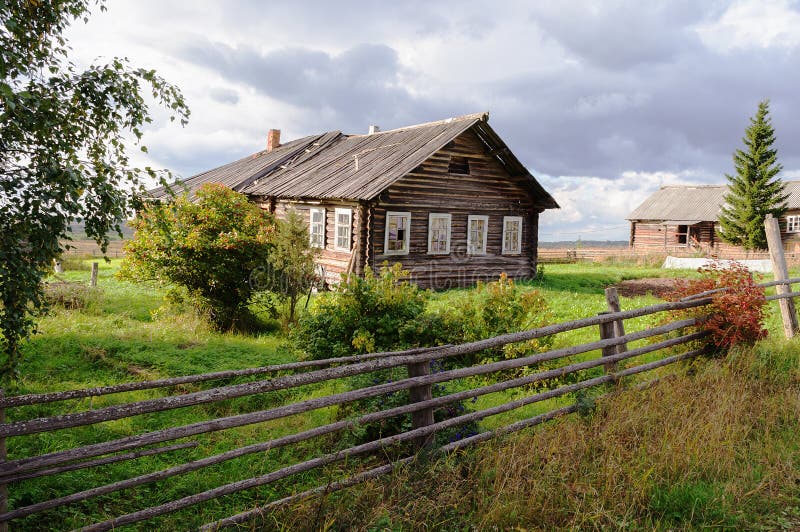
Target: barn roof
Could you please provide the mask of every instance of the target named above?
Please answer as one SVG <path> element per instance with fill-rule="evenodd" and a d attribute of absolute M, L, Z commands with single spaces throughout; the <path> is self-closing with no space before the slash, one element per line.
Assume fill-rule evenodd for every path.
<path fill-rule="evenodd" d="M 700 221 L 717 221 L 728 190 L 728 185 L 705 185 L 687 186 L 673 185 L 662 187 L 629 214 L 627 220 L 690 221 L 696 223 Z M 800 181 L 786 181 L 786 191 L 789 195 L 788 202 L 788 209 L 800 209 Z"/>
<path fill-rule="evenodd" d="M 342 199 L 369 200 L 414 169 L 465 131 L 471 129 L 484 144 L 489 152 L 515 177 L 525 177 L 531 191 L 543 208 L 558 208 L 556 202 L 521 163 L 488 124 L 488 113 L 479 113 L 364 135 L 345 135 L 338 131 L 298 139 L 269 152 L 264 151 L 187 179 L 182 184 L 191 192 L 204 183 L 216 181 L 248 195 L 296 198 Z M 161 188 L 150 192 L 154 197 L 164 197 L 165 191 Z"/>

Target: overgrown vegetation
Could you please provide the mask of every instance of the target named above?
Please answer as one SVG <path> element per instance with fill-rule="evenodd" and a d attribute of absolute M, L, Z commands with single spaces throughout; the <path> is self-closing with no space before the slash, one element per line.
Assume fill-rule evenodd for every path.
<path fill-rule="evenodd" d="M 254 311 L 254 305 L 274 319 L 281 299 L 288 300 L 287 323 L 294 323 L 296 305 L 299 297 L 310 290 L 316 280 L 314 265 L 315 250 L 309 245 L 307 225 L 297 213 L 291 210 L 285 220 L 278 220 L 242 195 L 219 184 L 204 184 L 196 191 L 194 200 L 184 195 L 166 203 L 152 202 L 143 207 L 131 223 L 136 232 L 134 238 L 125 244 L 126 255 L 119 273 L 121 279 L 143 282 L 153 281 L 169 288 L 165 300 L 169 307 L 188 307 L 205 318 L 218 330 L 259 331 L 266 326 Z"/>
<path fill-rule="evenodd" d="M 417 529 L 423 524 L 444 529 L 492 527 L 550 528 L 551 523 L 584 528 L 609 526 L 594 497 L 614 475 L 597 480 L 594 475 L 605 459 L 600 442 L 590 442 L 604 433 L 579 433 L 580 443 L 595 446 L 576 450 L 570 432 L 560 436 L 560 426 L 550 426 L 542 433 L 552 444 L 547 448 L 483 445 L 446 461 L 400 473 L 395 484 L 371 483 L 371 493 L 387 495 L 386 506 L 379 499 L 365 500 L 358 488 L 322 501 L 307 501 L 267 524 L 265 528 L 311 528 L 318 522 L 332 529 Z M 118 261 L 101 265 L 98 293 L 81 310 L 56 309 L 41 321 L 41 333 L 25 344 L 20 380 L 7 394 L 44 392 L 295 361 L 297 354 L 280 333 L 245 335 L 218 332 L 189 311 L 160 312 L 165 290 L 159 286 L 124 282 L 114 276 Z M 73 528 L 242 479 L 261 475 L 298 461 L 340 449 L 350 440 L 368 437 L 357 431 L 346 431 L 300 445 L 241 458 L 197 472 L 50 511 L 11 523 L 18 529 L 58 529 Z M 13 484 L 10 490 L 12 508 L 158 470 L 251 443 L 306 430 L 348 415 L 337 407 L 308 412 L 282 420 L 196 437 L 198 448 Z M 343 391 L 353 384 L 343 381 L 221 402 L 53 433 L 8 439 L 10 460 L 225 415 L 233 415 Z M 587 264 L 549 265 L 542 282 L 514 284 L 518 297 L 535 290 L 545 299 L 553 322 L 588 316 L 605 309 L 604 288 L 625 279 L 663 275 L 696 276 L 690 272 Z M 184 530 L 338 478 L 376 462 L 352 459 L 321 471 L 297 475 L 273 486 L 247 491 L 140 524 L 140 529 Z M 767 412 L 746 421 L 757 424 L 750 435 L 763 434 L 766 443 L 729 440 L 741 452 L 752 453 L 737 466 L 744 476 L 751 464 L 783 459 L 789 477 L 766 477 L 735 489 L 739 494 L 758 487 L 760 480 L 786 509 L 770 510 L 737 522 L 771 525 L 792 520 L 791 475 L 798 459 L 765 439 L 785 430 L 796 436 L 797 426 Z M 775 394 L 796 382 L 798 353 L 792 344 L 768 340 L 757 344 L 752 359 L 746 350 L 735 349 L 732 355 L 765 393 Z M 516 462 L 519 452 L 536 456 L 544 461 L 523 471 L 527 483 L 534 483 L 550 459 L 566 469 L 547 470 L 542 490 L 554 492 L 551 499 L 539 499 L 537 493 L 504 492 L 503 482 L 517 482 L 496 469 L 498 484 L 490 482 L 490 460 Z M 177 391 L 166 389 L 7 410 L 10 421 L 52 415 L 159 397 Z M 637 434 L 648 437 L 671 419 L 637 415 L 643 395 L 635 395 L 607 411 L 631 413 L 629 432 L 621 434 L 627 464 L 650 448 L 629 448 Z M 466 430 L 486 431 L 575 401 L 565 397 L 563 402 L 550 401 L 486 419 Z M 486 297 L 488 292 L 464 289 L 426 295 L 425 312 L 436 314 L 448 307 L 462 307 L 468 299 Z M 462 407 L 479 410 L 515 399 L 523 392 L 507 391 L 467 401 Z M 597 339 L 598 330 L 591 328 L 556 336 L 553 348 Z M 528 506 L 542 503 L 553 520 L 537 525 L 536 516 L 518 509 L 530 493 Z M 78 263 L 69 265 L 63 279 L 72 282 L 87 282 L 88 271 Z M 657 302 L 650 296 L 621 299 L 624 310 Z M 644 463 L 636 480 L 649 498 L 650 463 Z M 567 420 L 580 427 L 606 416 L 605 401 L 583 421 Z M 669 505 L 670 497 L 656 503 L 670 512 L 692 514 L 692 506 Z M 777 308 L 767 308 L 769 331 L 781 333 Z M 177 392 L 195 391 L 232 382 L 215 381 L 204 384 L 181 386 Z M 629 331 L 651 326 L 656 320 L 647 317 L 628 321 Z M 668 448 L 685 432 L 661 432 L 661 444 Z M 696 400 L 680 411 L 688 417 L 705 404 Z M 453 382 L 452 392 L 475 386 L 475 382 Z M 648 513 L 629 527 L 649 528 Z M 395 428 L 378 426 L 369 429 L 383 436 Z M 443 441 L 464 437 L 464 431 L 453 430 Z M 727 399 L 714 390 L 710 401 Z M 687 479 L 699 473 L 687 469 Z M 485 475 L 488 485 L 476 482 Z M 575 498 L 561 502 L 565 493 Z M 577 471 L 585 467 L 585 479 Z"/>
<path fill-rule="evenodd" d="M 309 291 L 318 280 L 316 275 L 314 259 L 320 249 L 310 246 L 308 225 L 296 211 L 291 209 L 287 214 L 284 220 L 277 220 L 277 225 L 273 240 L 274 246 L 269 255 L 269 267 L 264 269 L 262 275 L 251 276 L 251 283 L 262 284 L 262 289 L 273 291 L 289 301 L 288 322 L 294 323 L 296 315 L 296 305 L 299 297 Z"/>
<path fill-rule="evenodd" d="M 141 210 L 131 224 L 136 229 L 135 238 L 125 245 L 126 255 L 119 273 L 120 278 L 142 282 L 153 281 L 187 291 L 201 309 L 206 309 L 210 321 L 222 331 L 253 322 L 248 306 L 255 287 L 250 281 L 251 274 L 268 264 L 274 245 L 275 220 L 271 215 L 251 202 L 243 195 L 217 184 L 205 184 L 196 193 L 196 201 L 191 201 L 186 195 L 168 203 L 151 203 Z"/>
<path fill-rule="evenodd" d="M 280 529 L 315 530 L 324 525 L 329 530 L 465 530 L 591 530 L 762 529 L 793 530 L 800 527 L 800 447 L 796 436 L 800 431 L 800 364 L 796 345 L 780 340 L 762 343 L 754 348 L 738 349 L 727 359 L 698 362 L 681 375 L 642 391 L 630 390 L 600 401 L 592 417 L 569 417 L 531 433 L 513 435 L 434 462 L 402 469 L 389 476 L 339 493 L 294 504 L 270 518 L 270 526 Z"/>
<path fill-rule="evenodd" d="M 708 306 L 682 311 L 674 314 L 695 316 L 703 319 L 702 328 L 712 331 L 708 343 L 715 351 L 723 353 L 732 347 L 738 345 L 751 345 L 767 336 L 767 331 L 764 326 L 766 301 L 764 289 L 758 286 L 753 274 L 742 264 L 734 262 L 724 268 L 718 262 L 699 269 L 700 278 L 688 280 L 678 280 L 675 291 L 667 295 L 669 300 L 677 301 L 685 297 L 711 291 L 712 303 Z"/>
<path fill-rule="evenodd" d="M 155 102 L 167 110 L 171 119 L 185 124 L 189 111 L 179 90 L 159 77 L 155 71 L 132 67 L 126 59 L 114 58 L 107 64 L 93 65 L 81 71 L 69 57 L 70 48 L 63 35 L 74 21 L 87 21 L 92 5 L 105 9 L 103 1 L 81 0 L 57 0 L 42 2 L 0 1 L 0 257 L 0 378 L 7 382 L 15 375 L 21 352 L 20 343 L 34 331 L 36 314 L 47 306 L 41 283 L 51 262 L 63 252 L 62 242 L 70 239 L 70 223 L 82 221 L 86 234 L 106 250 L 109 230 L 119 231 L 119 222 L 129 214 L 146 176 L 166 178 L 150 168 L 131 168 L 128 151 L 132 147 L 146 151 L 140 143 L 145 126 L 152 122 L 148 102 Z"/>
<path fill-rule="evenodd" d="M 478 284 L 474 289 L 462 291 L 445 305 L 428 305 L 436 297 L 431 292 L 421 290 L 407 280 L 408 275 L 398 262 L 391 266 L 385 264 L 376 274 L 368 266 L 363 277 L 351 275 L 329 293 L 321 294 L 291 333 L 296 345 L 314 358 L 328 358 L 370 352 L 468 342 L 544 325 L 552 320 L 547 303 L 538 290 L 527 287 L 520 288 L 504 274 L 496 281 Z M 504 358 L 515 358 L 527 353 L 546 350 L 552 343 L 552 338 L 542 338 L 462 358 L 459 362 L 466 365 L 489 362 Z"/>
<path fill-rule="evenodd" d="M 367 267 L 363 277 L 352 275 L 348 276 L 330 292 L 319 295 L 307 314 L 302 317 L 292 333 L 295 344 L 315 359 L 346 356 L 351 354 L 390 350 L 413 346 L 434 344 L 439 326 L 430 327 L 424 315 L 429 294 L 407 281 L 408 272 L 404 272 L 399 263 L 391 267 L 385 265 L 377 274 Z"/>

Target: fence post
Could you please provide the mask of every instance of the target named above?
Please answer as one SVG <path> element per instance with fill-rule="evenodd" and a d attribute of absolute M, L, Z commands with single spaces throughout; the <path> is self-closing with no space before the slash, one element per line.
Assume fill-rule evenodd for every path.
<path fill-rule="evenodd" d="M 610 339 L 615 337 L 615 325 L 613 321 L 599 323 L 600 335 L 600 339 L 603 340 Z M 602 357 L 612 356 L 617 354 L 617 346 L 602 347 Z M 616 372 L 617 368 L 617 364 L 614 362 L 610 363 L 607 363 L 603 365 L 606 374 L 611 374 Z M 597 315 L 602 315 L 609 314 L 609 312 L 601 312 Z"/>
<path fill-rule="evenodd" d="M 8 510 L 8 486 L 5 482 L 0 485 L 0 513 L 6 513 Z M 4 437 L 0 437 L 0 464 L 6 462 L 7 457 L 6 440 Z M 0 406 L 0 423 L 5 423 L 6 419 L 5 412 L 5 407 Z M 0 532 L 8 532 L 8 522 L 0 523 Z M 0 399 L 5 399 L 5 394 L 4 389 L 0 387 Z"/>
<path fill-rule="evenodd" d="M 770 256 L 772 263 L 775 281 L 781 281 L 789 279 L 778 221 L 771 214 L 768 214 L 764 223 Z M 793 338 L 798 330 L 798 321 L 793 298 L 784 298 L 778 300 L 781 313 L 784 331 L 786 338 Z M 783 294 L 791 292 L 791 288 L 789 284 L 776 285 L 776 293 Z"/>
<path fill-rule="evenodd" d="M 412 412 L 412 429 L 428 426 L 434 424 L 434 413 L 433 408 L 426 408 L 424 409 Z M 428 384 L 409 388 L 409 393 L 410 403 L 414 403 L 432 399 L 432 385 Z M 407 365 L 408 373 L 409 377 L 425 376 L 430 374 L 430 362 L 426 361 Z M 417 447 L 421 449 L 430 447 L 434 443 L 435 435 L 431 434 L 417 439 L 415 443 Z"/>
<path fill-rule="evenodd" d="M 609 312 L 613 313 L 622 311 L 621 310 L 617 289 L 614 287 L 605 288 L 605 294 Z M 617 338 L 625 335 L 624 323 L 623 320 L 617 320 L 612 322 L 614 327 L 614 334 Z M 616 354 L 627 352 L 627 343 L 623 343 L 616 346 Z"/>
<path fill-rule="evenodd" d="M 99 267 L 98 262 L 92 262 L 91 272 L 90 285 L 92 287 L 96 287 L 97 285 L 98 273 L 98 269 Z"/>

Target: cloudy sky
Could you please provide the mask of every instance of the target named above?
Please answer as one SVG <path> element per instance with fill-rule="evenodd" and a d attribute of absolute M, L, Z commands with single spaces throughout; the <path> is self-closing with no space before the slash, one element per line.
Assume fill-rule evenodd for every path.
<path fill-rule="evenodd" d="M 625 216 L 660 185 L 688 183 L 719 184 L 732 169 L 731 156 L 760 100 L 769 97 L 784 180 L 800 177 L 800 2 L 769 0 L 732 2 L 552 1 L 323 1 L 193 0 L 189 1 L 111 0 L 106 13 L 96 12 L 87 24 L 76 24 L 69 32 L 76 62 L 86 64 L 124 55 L 138 66 L 151 67 L 183 90 L 193 115 L 185 129 L 169 123 L 159 111 L 145 141 L 150 149 L 147 162 L 186 177 L 263 149 L 268 128 L 281 128 L 283 140 L 330 130 L 364 134 L 371 123 L 386 129 L 487 110 L 493 127 L 563 207 L 542 216 L 541 240 L 628 239 Z"/>

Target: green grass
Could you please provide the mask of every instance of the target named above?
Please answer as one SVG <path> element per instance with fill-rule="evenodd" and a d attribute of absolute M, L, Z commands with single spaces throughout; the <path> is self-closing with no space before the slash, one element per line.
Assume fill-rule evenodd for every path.
<path fill-rule="evenodd" d="M 800 378 L 800 350 L 794 343 L 779 338 L 760 343 L 755 349 L 741 349 L 724 359 L 698 361 L 687 370 L 646 390 L 629 390 L 601 400 L 593 413 L 585 417 L 571 416 L 534 430 L 502 437 L 463 452 L 411 468 L 402 468 L 389 476 L 331 496 L 302 501 L 272 516 L 267 526 L 287 530 L 412 530 L 431 529 L 454 530 L 797 530 L 800 526 Z"/>
<path fill-rule="evenodd" d="M 127 283 L 113 278 L 119 262 L 100 263 L 99 287 L 82 310 L 56 310 L 39 321 L 39 333 L 25 344 L 19 382 L 7 394 L 37 393 L 288 362 L 298 357 L 279 332 L 257 335 L 219 334 L 190 313 L 159 311 L 164 293 L 157 287 Z M 335 436 L 235 460 L 173 479 L 73 505 L 14 522 L 15 529 L 45 529 L 74 527 L 156 504 L 238 480 L 264 474 L 279 467 L 336 449 L 342 439 Z M 9 488 L 12 508 L 133 476 L 334 421 L 338 410 L 332 407 L 272 422 L 191 438 L 199 444 L 197 448 L 15 484 Z M 316 384 L 288 392 L 267 394 L 67 430 L 9 440 L 9 454 L 12 459 L 202 420 L 256 410 L 344 390 L 346 382 Z M 629 266 L 575 264 L 546 266 L 544 279 L 524 285 L 526 290 L 539 290 L 549 303 L 554 323 L 589 316 L 606 310 L 603 290 L 609 285 L 632 278 L 692 275 L 688 272 Z M 321 478 L 339 473 L 340 465 L 325 471 L 301 475 L 265 488 L 243 492 L 138 525 L 137 529 L 184 529 L 229 515 L 264 501 L 318 484 Z M 149 390 L 83 400 L 13 409 L 7 414 L 11 420 L 60 414 L 167 395 L 171 390 Z M 567 397 L 486 419 L 481 429 L 493 428 L 575 401 Z M 599 334 L 595 327 L 557 335 L 555 348 L 596 340 Z M 482 396 L 470 408 L 483 409 L 521 397 L 519 390 Z M 453 290 L 432 295 L 431 307 L 458 305 L 466 290 Z M 88 262 L 71 264 L 63 278 L 70 281 L 88 281 Z M 781 363 L 769 356 L 755 370 L 773 376 L 792 358 L 786 355 Z M 622 309 L 636 308 L 660 301 L 653 297 L 621 298 Z M 630 331 L 654 325 L 659 317 L 644 317 L 625 323 Z M 651 497 L 665 508 L 681 494 L 667 491 Z M 181 392 L 204 389 L 241 379 L 180 387 Z M 770 331 L 780 332 L 779 316 L 773 308 L 769 318 Z M 454 389 L 468 389 L 481 383 L 478 379 L 455 382 Z M 572 358 L 578 360 L 593 357 L 595 352 Z"/>

